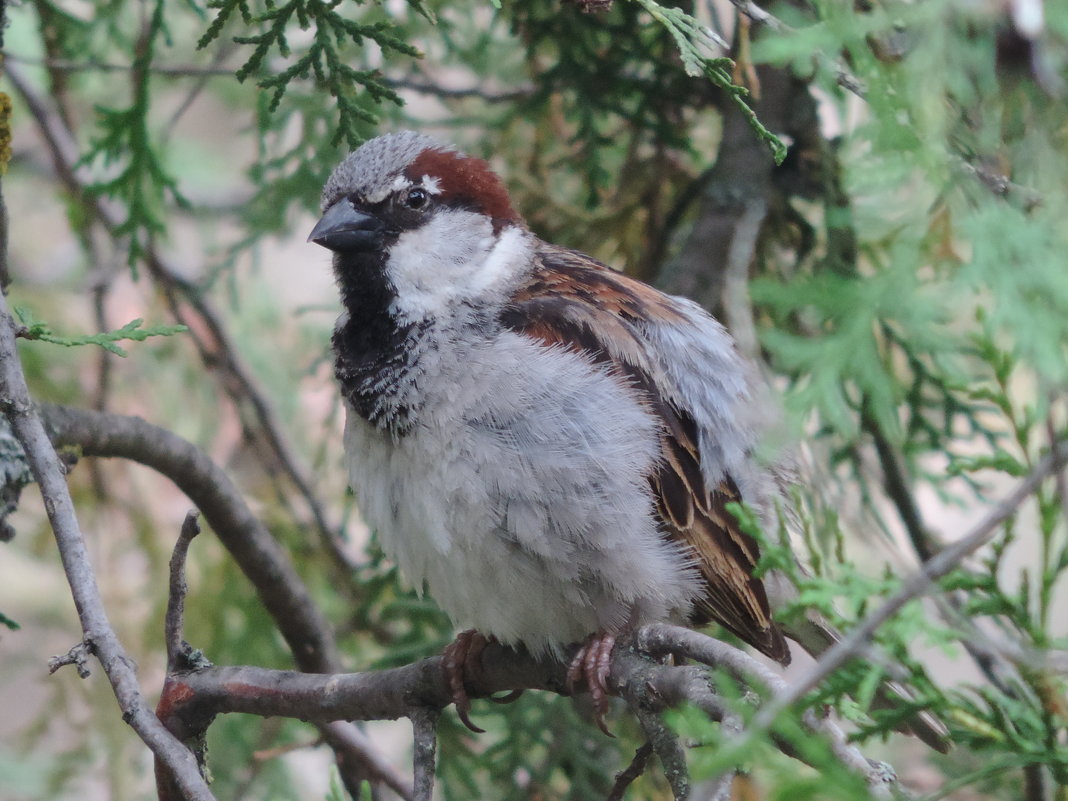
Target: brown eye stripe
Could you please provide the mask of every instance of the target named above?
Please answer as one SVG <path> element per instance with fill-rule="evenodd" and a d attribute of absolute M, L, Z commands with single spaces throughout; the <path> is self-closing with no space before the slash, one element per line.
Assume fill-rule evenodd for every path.
<path fill-rule="evenodd" d="M 437 180 L 441 193 L 440 198 L 444 203 L 472 207 L 485 214 L 497 223 L 512 222 L 520 225 L 523 219 L 513 208 L 503 183 L 484 160 L 466 156 L 454 151 L 430 148 L 422 151 L 404 172 L 405 177 L 414 182 L 421 180 L 426 175 Z"/>

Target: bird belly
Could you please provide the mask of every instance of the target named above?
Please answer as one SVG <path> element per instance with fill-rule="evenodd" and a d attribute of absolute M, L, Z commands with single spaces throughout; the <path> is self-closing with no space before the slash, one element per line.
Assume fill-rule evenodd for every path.
<path fill-rule="evenodd" d="M 425 587 L 456 624 L 538 652 L 555 651 L 598 630 L 621 630 L 627 626 L 664 618 L 688 607 L 699 585 L 686 556 L 660 535 L 647 480 L 658 456 L 656 423 L 616 379 L 571 352 L 540 346 L 519 335 L 507 334 L 448 360 L 443 354 L 421 382 L 427 398 L 410 433 L 396 439 L 350 412 L 345 434 L 351 481 L 366 520 L 378 533 L 384 549 L 417 588 Z"/>

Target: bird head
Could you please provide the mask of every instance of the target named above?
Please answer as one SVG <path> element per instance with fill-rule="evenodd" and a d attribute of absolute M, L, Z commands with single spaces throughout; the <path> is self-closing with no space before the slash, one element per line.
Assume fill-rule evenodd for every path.
<path fill-rule="evenodd" d="M 475 299 L 527 263 L 528 234 L 521 216 L 514 210 L 503 183 L 484 160 L 468 156 L 425 135 L 407 131 L 379 136 L 363 144 L 338 165 L 324 186 L 321 204 L 322 215 L 308 239 L 334 252 L 334 268 L 342 288 L 358 292 L 358 285 L 382 279 L 394 297 L 396 307 L 410 317 L 423 317 L 440 311 L 442 306 Z"/>

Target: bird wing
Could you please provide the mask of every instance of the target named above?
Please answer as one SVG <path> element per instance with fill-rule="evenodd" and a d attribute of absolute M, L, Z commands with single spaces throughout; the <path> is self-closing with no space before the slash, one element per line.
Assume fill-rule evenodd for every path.
<path fill-rule="evenodd" d="M 542 244 L 537 265 L 530 277 L 514 294 L 501 319 L 506 327 L 553 346 L 564 346 L 604 366 L 635 390 L 643 403 L 661 422 L 661 459 L 649 479 L 666 536 L 688 547 L 703 579 L 704 591 L 694 604 L 692 622 L 699 624 L 715 621 L 768 656 L 785 665 L 790 661 L 789 649 L 772 617 L 765 587 L 752 574 L 760 555 L 756 541 L 742 530 L 726 508 L 728 502 L 741 500 L 739 489 L 729 473 L 709 482 L 699 447 L 710 447 L 696 420 L 715 414 L 715 409 L 696 414 L 679 401 L 680 393 L 662 362 L 662 347 L 649 336 L 657 325 L 685 327 L 693 322 L 692 312 L 680 301 L 615 271 L 579 252 Z"/>

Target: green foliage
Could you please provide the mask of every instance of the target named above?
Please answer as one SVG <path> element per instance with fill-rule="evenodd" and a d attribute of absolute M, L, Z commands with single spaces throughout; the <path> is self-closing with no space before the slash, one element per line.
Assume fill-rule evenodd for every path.
<path fill-rule="evenodd" d="M 786 156 L 786 145 L 760 122 L 745 101 L 750 91 L 735 84 L 731 77 L 731 68 L 735 65 L 731 59 L 711 58 L 702 52 L 702 46 L 721 44 L 722 39 L 684 11 L 663 5 L 652 0 L 637 0 L 648 13 L 670 32 L 677 45 L 686 74 L 694 77 L 703 75 L 725 92 L 742 111 L 760 140 L 768 144 L 777 164 L 781 164 Z"/>
<path fill-rule="evenodd" d="M 680 8 L 666 7 L 652 0 L 636 0 L 639 4 L 669 31 L 676 43 L 687 75 L 706 77 L 719 88 L 727 92 L 733 102 L 741 109 L 758 137 L 767 144 L 772 151 L 776 164 L 781 164 L 785 157 L 787 149 L 781 140 L 761 124 L 744 99 L 750 94 L 744 87 L 734 84 L 730 72 L 735 63 L 729 58 L 713 58 L 700 52 L 704 46 L 720 44 L 723 40 Z"/>
<path fill-rule="evenodd" d="M 807 767 L 785 756 L 770 741 L 754 742 L 725 734 L 718 724 L 713 723 L 699 710 L 685 708 L 667 714 L 670 725 L 694 745 L 691 754 L 690 766 L 695 780 L 700 781 L 737 769 L 748 772 L 760 767 L 760 783 L 767 780 L 770 790 L 763 798 L 780 800 L 859 801 L 872 797 L 864 779 L 843 766 L 834 755 L 826 741 L 799 726 L 793 718 L 784 718 L 776 728 L 775 735 L 781 742 L 785 742 L 812 767 Z M 731 683 L 725 679 L 717 682 L 717 691 L 729 696 Z M 746 710 L 744 703 L 737 703 L 736 709 Z"/>
<path fill-rule="evenodd" d="M 275 240 L 307 222 L 326 174 L 347 149 L 384 128 L 427 127 L 494 162 L 535 232 L 657 279 L 664 261 L 701 225 L 727 237 L 724 219 L 706 213 L 748 199 L 745 173 L 727 187 L 708 185 L 713 168 L 730 167 L 737 150 L 720 148 L 726 110 L 739 111 L 780 161 L 783 145 L 748 111 L 760 92 L 738 39 L 733 63 L 717 56 L 710 31 L 741 30 L 716 18 L 714 4 L 634 0 L 591 15 L 558 0 L 355 3 L 303 0 L 144 4 L 141 19 L 118 1 L 62 7 L 45 0 L 12 8 L 11 53 L 29 54 L 34 80 L 74 121 L 87 193 L 58 192 L 84 254 L 41 315 L 85 331 L 87 272 L 125 258 L 134 267 L 153 249 L 195 250 L 187 298 L 222 302 L 236 349 L 268 391 L 334 507 L 343 496 L 335 407 L 322 412 L 323 354 L 333 311 L 296 335 L 282 297 L 322 263 Z M 1003 6 L 940 0 L 851 4 L 821 1 L 773 8 L 789 25 L 748 29 L 758 67 L 790 66 L 802 91 L 818 87 L 827 141 L 794 140 L 783 168 L 764 176 L 768 212 L 749 287 L 760 341 L 812 462 L 827 467 L 795 491 L 796 527 L 764 535 L 743 507 L 734 510 L 764 546 L 760 571 L 785 570 L 800 588 L 784 619 L 816 609 L 843 629 L 895 592 L 906 569 L 881 565 L 885 535 L 902 531 L 929 551 L 961 532 L 936 514 L 960 509 L 972 520 L 1032 470 L 1064 430 L 1068 324 L 1065 74 L 1068 9 L 1047 2 L 1045 26 L 1025 59 L 1014 58 Z M 1043 656 L 1067 645 L 1062 621 L 1068 553 L 1062 486 L 1047 480 L 976 559 L 939 582 L 938 604 L 914 600 L 877 632 L 877 647 L 904 670 L 918 700 L 950 724 L 958 749 L 933 767 L 947 782 L 930 800 L 965 788 L 985 798 L 1019 799 L 1020 770 L 1037 768 L 1054 783 L 1067 784 L 1065 679 Z M 399 665 L 437 652 L 452 629 L 433 601 L 407 589 L 371 539 L 354 570 L 332 564 L 309 535 L 297 501 L 253 439 L 255 402 L 223 392 L 185 349 L 163 347 L 119 367 L 138 389 L 117 403 L 144 410 L 225 455 L 337 627 L 350 668 Z M 612 716 L 618 742 L 600 737 L 568 700 L 530 692 L 515 705 L 475 702 L 474 716 L 490 733 L 475 739 L 447 711 L 442 721 L 439 781 L 443 798 L 599 798 L 640 737 L 625 713 Z M 697 745 L 690 756 L 698 777 L 742 765 L 767 798 L 864 798 L 867 793 L 788 712 L 773 731 L 817 766 L 801 769 L 766 738 L 740 746 L 692 709 L 671 719 Z M 225 553 L 196 556 L 188 608 L 190 639 L 218 663 L 292 664 L 270 620 Z M 170 518 L 143 508 L 156 491 L 122 494 L 130 476 L 93 469 L 74 472 L 80 507 L 94 510 L 108 587 L 134 563 L 162 576 Z M 278 760 L 257 763 L 252 752 L 314 737 L 302 723 L 254 722 L 231 716 L 213 723 L 211 752 L 221 796 L 292 797 L 300 780 Z M 867 750 L 911 708 L 878 709 L 875 691 L 890 669 L 878 660 L 854 660 L 805 698 L 806 707 L 835 710 Z M 42 762 L 48 786 L 32 795 L 62 798 L 99 761 L 115 798 L 130 798 L 131 746 L 111 729 L 98 742 L 56 747 Z M 25 363 L 42 396 L 106 399 L 108 381 L 53 348 L 27 348 Z M 51 720 L 112 713 L 112 698 L 59 684 L 19 745 L 42 754 Z M 1004 643 L 1005 671 L 946 687 L 920 662 L 916 647 L 964 662 L 967 646 Z M 124 353 L 117 342 L 178 333 L 179 326 L 143 327 L 140 320 L 101 334 L 65 338 L 25 313 L 28 338 Z M 135 619 L 140 661 L 153 665 L 164 598 L 161 583 L 143 590 L 148 602 L 113 606 Z M 98 201 L 119 212 L 109 251 L 98 253 Z M 13 160 L 4 188 L 40 180 L 34 156 Z M 749 722 L 753 703 L 729 679 L 715 675 L 716 687 Z M 4 603 L 26 632 L 46 625 L 48 617 Z M 49 565 L 44 539 L 19 533 L 29 559 Z M 666 792 L 655 774 L 627 797 L 663 799 Z M 133 527 L 130 538 L 108 537 L 117 518 Z M 16 273 L 37 255 L 17 252 Z M 345 794 L 335 775 L 328 798 Z"/>
<path fill-rule="evenodd" d="M 127 352 L 116 343 L 123 341 L 142 341 L 155 336 L 171 336 L 188 331 L 185 325 L 155 326 L 142 329 L 143 319 L 136 319 L 115 330 L 94 334 L 71 337 L 55 334 L 49 324 L 36 320 L 28 307 L 15 307 L 16 314 L 25 328 L 20 333 L 21 338 L 46 342 L 67 347 L 76 347 L 86 345 L 98 345 L 109 352 L 122 357 L 127 356 Z"/>
<path fill-rule="evenodd" d="M 177 181 L 167 170 L 149 131 L 150 74 L 158 41 L 166 36 L 164 17 L 164 0 L 156 0 L 149 23 L 136 43 L 131 71 L 133 97 L 130 106 L 117 108 L 100 105 L 96 107 L 99 130 L 80 162 L 87 165 L 97 163 L 115 175 L 93 183 L 89 190 L 92 196 L 120 200 L 125 206 L 126 217 L 115 229 L 116 236 L 129 237 L 128 264 L 134 273 L 152 236 L 166 231 L 165 206 L 168 197 L 179 206 L 188 206 L 188 202 L 178 190 Z"/>
<path fill-rule="evenodd" d="M 349 797 L 345 791 L 338 771 L 336 767 L 332 767 L 330 774 L 330 784 L 328 792 L 324 801 L 349 801 Z"/>
<path fill-rule="evenodd" d="M 337 103 L 338 125 L 330 141 L 335 145 L 344 139 L 351 148 L 362 142 L 359 123 L 375 124 L 379 118 L 370 110 L 384 101 L 400 103 L 399 95 L 380 80 L 380 72 L 374 69 L 358 70 L 347 65 L 343 48 L 347 43 L 363 49 L 365 41 L 374 43 L 388 56 L 394 53 L 417 58 L 420 52 L 394 33 L 394 25 L 389 22 L 364 23 L 341 15 L 335 9 L 335 5 L 317 0 L 290 0 L 279 5 L 269 3 L 262 13 L 253 15 L 246 0 L 218 0 L 209 4 L 217 10 L 216 17 L 198 43 L 198 48 L 205 48 L 218 38 L 228 20 L 238 11 L 245 27 L 260 28 L 262 33 L 233 37 L 235 43 L 253 46 L 252 53 L 235 75 L 240 82 L 262 72 L 265 60 L 273 50 L 286 60 L 294 55 L 289 43 L 294 21 L 301 32 L 314 27 L 313 40 L 287 68 L 277 74 L 262 76 L 257 84 L 270 92 L 268 111 L 276 111 L 291 81 L 313 75 L 318 86 L 327 90 Z M 361 101 L 357 96 L 357 88 L 367 93 L 367 99 Z M 413 6 L 425 13 L 421 3 L 415 2 Z"/>

